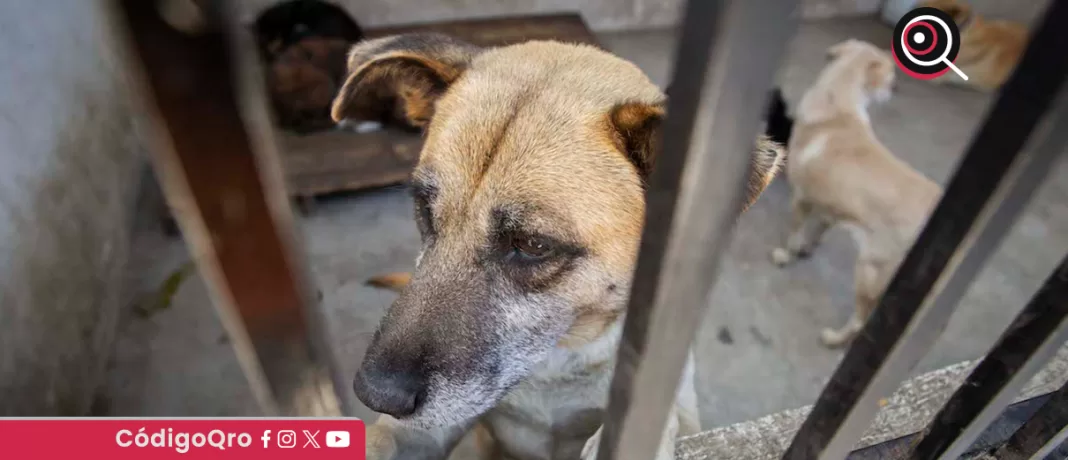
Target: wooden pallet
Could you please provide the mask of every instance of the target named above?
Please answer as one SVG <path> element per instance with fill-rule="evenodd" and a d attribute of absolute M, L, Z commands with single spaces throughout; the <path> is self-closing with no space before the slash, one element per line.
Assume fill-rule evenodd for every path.
<path fill-rule="evenodd" d="M 403 182 L 418 159 L 421 143 L 419 135 L 396 131 L 382 131 L 367 133 L 326 131 L 303 136 L 283 133 L 281 151 L 291 192 L 306 211 L 316 196 L 338 192 L 359 190 L 386 186 Z M 512 17 L 456 21 L 374 29 L 366 31 L 369 38 L 420 31 L 431 31 L 447 34 L 483 46 L 500 46 L 528 41 L 549 39 L 600 46 L 578 13 Z"/>

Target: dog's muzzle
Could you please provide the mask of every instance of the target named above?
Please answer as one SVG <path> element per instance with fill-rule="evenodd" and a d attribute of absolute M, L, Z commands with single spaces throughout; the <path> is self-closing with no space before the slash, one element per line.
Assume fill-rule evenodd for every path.
<path fill-rule="evenodd" d="M 421 370 L 419 363 L 403 364 L 395 362 L 383 363 L 378 360 L 370 360 L 364 362 L 354 379 L 353 388 L 356 395 L 367 407 L 377 412 L 400 418 L 414 414 L 425 399 L 427 384 L 426 374 Z"/>

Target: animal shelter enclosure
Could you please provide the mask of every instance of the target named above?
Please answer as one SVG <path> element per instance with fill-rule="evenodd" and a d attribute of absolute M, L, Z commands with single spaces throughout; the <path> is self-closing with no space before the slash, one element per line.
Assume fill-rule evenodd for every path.
<path fill-rule="evenodd" d="M 648 195 L 650 205 L 599 458 L 651 458 L 661 432 L 648 427 L 664 422 L 676 383 L 669 375 L 678 375 L 714 278 L 710 278 L 729 236 L 737 200 L 715 200 L 710 197 L 733 196 L 741 192 L 746 161 L 728 152 L 745 150 L 761 114 L 745 100 L 770 88 L 775 68 L 796 25 L 792 2 L 693 2 L 685 9 L 665 136 L 665 153 L 650 180 Z M 879 400 L 904 379 L 945 324 L 966 288 L 1066 146 L 1062 131 L 1034 131 L 1045 116 L 1055 125 L 1064 123 L 1063 96 L 1042 101 L 1044 94 L 1061 94 L 1067 67 L 1055 58 L 1067 39 L 1068 12 L 1054 4 L 1035 33 L 1033 43 L 972 141 L 940 203 L 895 276 L 859 339 L 853 344 L 783 458 L 845 458 L 875 415 Z M 1059 300 L 1065 295 L 1066 269 L 1063 263 L 915 443 L 898 442 L 897 450 L 922 458 L 954 457 L 964 452 L 1010 403 L 1037 365 L 1050 358 L 1063 341 L 1065 312 Z M 272 358 L 274 338 L 258 327 L 263 310 L 240 310 L 242 288 L 227 279 L 239 279 L 240 267 L 221 264 L 223 286 L 235 295 L 235 308 L 245 320 L 256 354 L 244 358 L 260 361 L 267 386 L 284 407 L 294 407 L 291 394 L 300 383 L 286 382 L 286 373 L 270 370 L 278 365 L 330 369 L 329 353 L 298 349 L 288 354 L 294 361 Z M 1060 442 L 1055 414 L 1064 395 L 1061 389 L 1002 448 L 1028 456 L 1038 451 L 1048 452 Z M 703 155 L 710 147 L 707 139 L 690 139 L 695 123 L 710 125 L 713 155 Z M 310 339 L 307 331 L 291 330 L 281 341 Z M 298 277 L 270 283 L 280 287 L 301 285 Z M 212 169 L 205 166 L 185 170 L 191 184 L 196 184 L 196 171 Z M 204 242 L 204 252 L 226 241 L 217 236 Z M 762 42 L 743 54 L 730 52 L 738 45 Z M 697 174 L 703 178 L 683 187 L 682 174 Z M 290 305 L 299 305 L 296 295 L 273 295 Z M 284 240 L 275 239 L 260 246 L 285 248 Z M 177 149 L 177 162 L 189 161 L 181 149 Z M 219 100 L 236 98 L 236 94 L 219 94 Z M 254 175 L 252 162 L 241 168 Z M 1029 152 L 1019 153 L 1026 143 L 1033 145 Z M 969 401 L 963 413 L 957 400 Z M 348 392 L 333 390 L 339 400 Z M 718 18 L 710 28 L 705 18 Z M 722 203 L 709 212 L 708 203 Z M 320 394 L 329 401 L 331 391 Z"/>
<path fill-rule="evenodd" d="M 435 32 L 490 49 L 541 39 L 580 44 L 620 56 L 667 93 L 656 143 L 662 151 L 642 184 L 645 202 L 633 280 L 621 296 L 626 311 L 596 442 L 598 459 L 654 459 L 674 418 L 680 375 L 693 371 L 702 431 L 673 440 L 675 459 L 1063 458 L 1067 448 L 1068 260 L 1064 150 L 1068 147 L 1068 61 L 1068 3 L 1053 1 L 1037 14 L 1017 64 L 1001 88 L 984 94 L 908 77 L 897 66 L 898 92 L 868 120 L 890 149 L 942 187 L 940 195 L 861 329 L 839 350 L 821 345 L 820 328 L 845 319 L 837 304 L 852 304 L 853 248 L 843 242 L 855 229 L 830 230 L 821 253 L 798 255 L 796 268 L 783 270 L 773 254 L 789 224 L 795 169 L 754 186 L 753 140 L 768 126 L 765 100 L 773 89 L 798 127 L 804 122 L 797 96 L 818 70 L 834 65 L 833 45 L 857 39 L 885 48 L 896 32 L 870 8 L 863 17 L 814 20 L 800 13 L 818 2 L 795 0 L 697 1 L 682 2 L 676 29 L 608 32 L 593 26 L 610 21 L 571 11 L 384 25 L 338 19 L 295 39 L 254 32 L 247 5 L 232 1 L 120 2 L 111 4 L 124 49 L 121 61 L 136 79 L 154 173 L 167 203 L 139 217 L 171 214 L 180 226 L 182 240 L 160 236 L 154 222 L 140 226 L 130 271 L 140 292 L 152 298 L 123 322 L 98 415 L 355 416 L 373 422 L 376 415 L 354 393 L 354 379 L 390 303 L 405 296 L 368 286 L 366 280 L 413 271 L 412 261 L 423 256 L 419 189 L 408 181 L 429 135 L 403 121 L 411 112 L 374 106 L 377 122 L 357 126 L 331 112 L 351 72 L 349 50 L 356 42 L 416 32 Z M 786 163 L 805 157 L 802 147 L 785 155 Z M 469 437 L 452 458 L 468 458 Z M 606 186 L 590 182 L 589 195 Z"/>

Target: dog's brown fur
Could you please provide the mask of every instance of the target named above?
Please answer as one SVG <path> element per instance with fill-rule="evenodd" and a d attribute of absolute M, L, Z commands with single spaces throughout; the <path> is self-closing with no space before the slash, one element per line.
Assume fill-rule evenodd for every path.
<path fill-rule="evenodd" d="M 972 10 L 972 6 L 958 0 L 932 0 L 920 5 L 936 8 L 945 12 L 952 17 L 959 27 L 961 35 L 961 47 L 954 63 L 970 78 L 966 82 L 951 72 L 934 80 L 940 83 L 951 82 L 972 87 L 984 91 L 992 91 L 998 89 L 1010 76 L 1026 47 L 1029 33 L 1026 27 L 1022 24 L 1004 20 L 986 20 Z"/>
<path fill-rule="evenodd" d="M 831 61 L 799 103 L 789 148 L 790 160 L 787 165 L 787 176 L 793 189 L 791 232 L 785 246 L 772 251 L 772 259 L 781 266 L 810 253 L 830 226 L 840 224 L 850 229 L 858 246 L 858 257 L 855 270 L 855 311 L 848 324 L 839 330 L 825 329 L 820 337 L 827 346 L 839 346 L 854 338 L 875 306 L 901 259 L 941 194 L 940 186 L 894 156 L 874 135 L 867 113 L 868 104 L 889 97 L 894 78 L 894 64 L 889 54 L 866 42 L 850 40 L 830 48 Z"/>
<path fill-rule="evenodd" d="M 483 455 L 519 459 L 575 459 L 590 440 L 583 456 L 595 456 L 595 439 L 611 374 L 644 217 L 644 184 L 657 158 L 659 129 L 664 115 L 664 94 L 634 65 L 590 46 L 534 42 L 484 50 L 439 34 L 391 36 L 358 44 L 350 53 L 348 78 L 333 104 L 334 121 L 400 121 L 425 130 L 425 144 L 412 178 L 416 218 L 424 243 L 413 273 L 382 276 L 371 283 L 400 291 L 375 335 L 354 384 L 358 397 L 374 410 L 392 413 L 368 428 L 369 458 L 444 458 L 462 434 L 478 424 Z M 670 457 L 675 436 L 699 429 L 691 359 L 661 451 Z M 747 204 L 754 201 L 782 164 L 782 149 L 761 138 L 755 150 Z"/>

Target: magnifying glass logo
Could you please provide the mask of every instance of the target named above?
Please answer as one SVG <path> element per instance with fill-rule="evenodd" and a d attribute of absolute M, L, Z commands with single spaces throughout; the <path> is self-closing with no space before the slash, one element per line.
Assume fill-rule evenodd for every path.
<path fill-rule="evenodd" d="M 949 15 L 935 8 L 924 7 L 912 10 L 901 19 L 895 28 L 892 45 L 893 56 L 899 68 L 912 77 L 925 80 L 936 78 L 951 70 L 965 80 L 969 77 L 953 63 L 960 49 L 960 35 L 956 24 Z"/>

